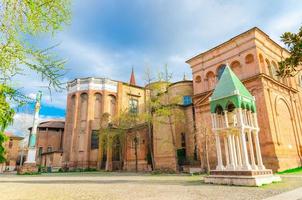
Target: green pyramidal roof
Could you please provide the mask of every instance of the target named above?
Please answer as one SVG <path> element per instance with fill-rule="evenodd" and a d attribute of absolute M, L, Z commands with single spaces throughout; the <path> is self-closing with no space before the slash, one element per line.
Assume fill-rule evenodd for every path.
<path fill-rule="evenodd" d="M 212 100 L 215 100 L 236 94 L 244 96 L 253 99 L 253 97 L 239 79 L 234 73 L 228 65 L 227 64 L 216 87 L 211 97 Z"/>
<path fill-rule="evenodd" d="M 247 107 L 252 109 L 255 110 L 255 105 L 254 98 L 239 79 L 234 73 L 228 65 L 227 64 L 216 87 L 211 97 L 210 96 L 210 101 L 211 111 L 214 112 L 217 105 L 219 105 L 225 108 L 229 104 L 227 103 L 231 102 L 237 107 L 242 107 L 246 108 Z"/>

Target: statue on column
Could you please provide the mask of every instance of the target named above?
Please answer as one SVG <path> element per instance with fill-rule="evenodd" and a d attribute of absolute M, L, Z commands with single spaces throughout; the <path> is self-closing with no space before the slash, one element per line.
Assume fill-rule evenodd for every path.
<path fill-rule="evenodd" d="M 39 90 L 36 96 L 35 107 L 33 122 L 33 125 L 29 136 L 28 147 L 28 152 L 27 156 L 26 161 L 23 166 L 19 169 L 18 173 L 21 174 L 29 173 L 29 174 L 38 172 L 38 169 L 36 165 L 36 139 L 37 129 L 39 122 L 39 115 L 41 104 L 42 92 L 40 91 Z"/>

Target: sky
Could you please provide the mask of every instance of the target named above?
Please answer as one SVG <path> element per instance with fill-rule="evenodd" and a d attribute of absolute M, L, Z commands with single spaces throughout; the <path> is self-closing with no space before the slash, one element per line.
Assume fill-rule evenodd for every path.
<path fill-rule="evenodd" d="M 76 78 L 87 77 L 104 77 L 129 82 L 131 70 L 133 66 L 138 85 L 144 85 L 144 72 L 146 68 L 150 68 L 155 76 L 165 64 L 173 74 L 173 81 L 181 80 L 184 74 L 191 79 L 191 68 L 184 62 L 194 56 L 227 40 L 253 27 L 257 26 L 265 32 L 274 40 L 281 45 L 280 36 L 285 31 L 297 32 L 298 27 L 302 25 L 302 0 L 252 0 L 246 1 L 236 0 L 99 0 L 72 0 L 72 19 L 71 24 L 66 26 L 57 35 L 40 35 L 33 41 L 38 47 L 45 48 L 59 44 L 54 50 L 59 57 L 66 60 L 66 74 L 61 81 L 65 83 Z M 48 83 L 42 81 L 34 72 L 26 71 L 25 75 L 16 79 L 15 86 L 28 96 L 33 97 L 39 89 L 43 91 L 41 115 L 42 120 L 53 118 L 64 118 L 66 103 L 66 91 L 57 92 L 52 90 L 51 94 L 44 86 Z M 14 125 L 9 128 L 21 136 L 32 123 L 33 106 L 29 105 L 17 112 Z"/>

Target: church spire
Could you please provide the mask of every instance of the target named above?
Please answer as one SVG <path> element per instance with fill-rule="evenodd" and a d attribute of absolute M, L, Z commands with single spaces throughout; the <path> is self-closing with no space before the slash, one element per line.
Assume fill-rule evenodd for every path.
<path fill-rule="evenodd" d="M 133 66 L 132 68 L 131 76 L 130 79 L 130 83 L 129 81 L 130 85 L 136 85 L 135 77 L 134 72 Z"/>

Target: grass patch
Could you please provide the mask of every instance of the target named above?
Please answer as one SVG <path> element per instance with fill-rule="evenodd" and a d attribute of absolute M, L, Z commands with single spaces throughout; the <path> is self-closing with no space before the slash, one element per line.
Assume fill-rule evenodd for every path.
<path fill-rule="evenodd" d="M 277 173 L 278 174 L 302 174 L 302 167 L 297 167 L 299 168 L 294 168 L 285 170 Z"/>

